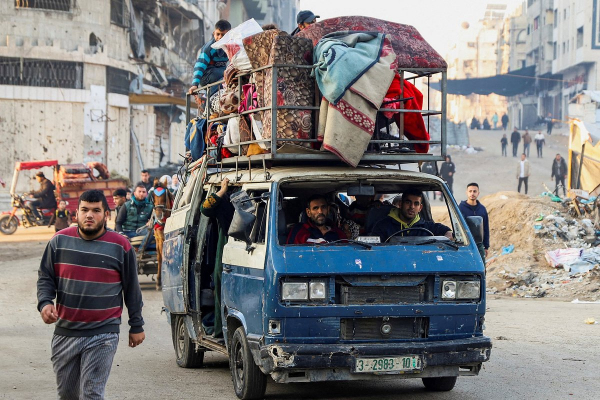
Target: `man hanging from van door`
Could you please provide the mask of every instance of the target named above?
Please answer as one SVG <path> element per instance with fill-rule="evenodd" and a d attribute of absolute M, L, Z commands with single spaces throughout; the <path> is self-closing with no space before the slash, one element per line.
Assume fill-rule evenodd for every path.
<path fill-rule="evenodd" d="M 223 250 L 228 240 L 227 233 L 234 214 L 234 208 L 230 201 L 228 193 L 229 178 L 224 178 L 221 184 L 220 190 L 207 196 L 201 206 L 201 213 L 207 217 L 216 219 L 218 226 L 218 238 L 213 276 L 215 305 L 214 314 L 214 338 L 223 337 L 222 327 L 221 304 L 221 280 L 223 268 L 222 261 Z"/>
<path fill-rule="evenodd" d="M 305 223 L 298 224 L 293 228 L 288 237 L 287 244 L 323 243 L 331 242 L 347 238 L 344 232 L 340 229 L 334 226 L 327 226 L 327 215 L 329 215 L 329 205 L 327 199 L 322 195 L 317 194 L 310 197 L 307 202 L 306 212 L 308 219 Z"/>

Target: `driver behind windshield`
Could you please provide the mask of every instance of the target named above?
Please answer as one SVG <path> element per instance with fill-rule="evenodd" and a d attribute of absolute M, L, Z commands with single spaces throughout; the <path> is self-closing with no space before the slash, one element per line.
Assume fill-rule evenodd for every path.
<path fill-rule="evenodd" d="M 306 212 L 308 219 L 305 223 L 298 223 L 291 231 L 287 240 L 287 244 L 324 243 L 331 242 L 343 239 L 347 239 L 346 234 L 340 229 L 332 225 L 328 226 L 329 205 L 327 199 L 322 195 L 317 194 L 310 197 L 307 202 Z"/>
<path fill-rule="evenodd" d="M 396 208 L 393 208 L 386 217 L 377 223 L 373 228 L 372 235 L 380 237 L 382 243 L 386 241 L 393 236 L 429 236 L 428 230 L 436 236 L 445 236 L 452 239 L 452 233 L 450 228 L 442 224 L 420 219 L 420 213 L 423 207 L 423 193 L 418 190 L 411 189 L 406 191 L 402 194 L 401 201 Z M 399 233 L 402 229 L 407 231 Z"/>

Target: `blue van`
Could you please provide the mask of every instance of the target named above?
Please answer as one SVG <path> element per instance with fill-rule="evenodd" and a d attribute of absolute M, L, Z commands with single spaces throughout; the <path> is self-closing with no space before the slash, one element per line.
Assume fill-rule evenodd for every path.
<path fill-rule="evenodd" d="M 189 167 L 189 178 L 181 191 L 165 228 L 163 275 L 163 296 L 172 328 L 177 364 L 183 367 L 201 366 L 205 351 L 218 351 L 229 357 L 235 392 L 241 399 L 262 397 L 268 376 L 278 383 L 339 380 L 421 378 L 426 387 L 433 390 L 452 390 L 458 376 L 478 374 L 482 364 L 490 358 L 491 342 L 483 333 L 485 307 L 485 270 L 474 239 L 452 196 L 439 178 L 424 173 L 371 167 L 276 167 L 266 170 L 208 171 L 206 163 L 199 162 Z M 420 218 L 432 221 L 432 208 L 442 209 L 453 239 L 431 233 L 420 236 L 397 235 L 386 240 L 367 234 L 339 242 L 290 244 L 290 232 L 306 218 L 306 200 L 313 194 L 323 195 L 330 204 L 343 207 L 342 197 L 353 194 L 358 197 L 383 195 L 392 198 L 414 189 L 424 192 L 441 191 L 445 199 L 443 206 L 430 205 L 425 194 Z M 213 314 L 215 299 L 211 286 L 218 235 L 215 219 L 201 214 L 202 202 L 220 189 L 223 178 L 228 178 L 231 198 L 245 197 L 246 209 L 236 208 L 232 224 L 244 220 L 235 237 L 229 236 L 222 253 L 221 315 L 223 336 L 215 338 L 206 315 Z M 385 219 L 394 205 L 381 202 L 369 212 Z M 252 217 L 239 219 L 239 214 Z"/>
<path fill-rule="evenodd" d="M 380 107 L 373 104 L 356 113 L 345 103 L 326 124 L 330 132 L 362 159 L 352 164 L 326 145 L 314 127 L 321 126 L 322 116 L 334 114 L 320 98 L 317 84 L 306 84 L 313 66 L 299 61 L 270 64 L 236 76 L 240 110 L 220 116 L 217 98 L 206 102 L 204 115 L 213 116 L 190 123 L 186 141 L 191 155 L 180 176 L 181 185 L 164 231 L 162 289 L 167 318 L 170 323 L 177 364 L 185 368 L 202 366 L 205 351 L 216 351 L 228 356 L 235 394 L 241 399 L 262 398 L 269 376 L 275 383 L 418 378 L 431 391 L 451 391 L 459 376 L 477 375 L 483 363 L 489 360 L 492 344 L 484 334 L 485 308 L 485 268 L 476 246 L 483 240 L 481 217 L 463 218 L 446 183 L 434 175 L 420 172 L 421 163 L 443 161 L 446 155 L 446 63 L 418 34 L 391 36 L 393 45 L 419 37 L 418 46 L 402 43 L 394 48 L 406 53 L 384 70 L 396 69 L 400 95 Z M 439 80 L 440 97 L 425 90 L 423 102 L 409 109 L 408 105 L 432 79 Z M 312 49 L 308 39 L 284 37 L 281 42 L 299 41 L 281 48 Z M 351 125 L 361 125 L 364 151 L 355 143 Z M 377 20 L 368 22 L 380 27 L 397 31 L 399 25 Z M 427 193 L 440 192 L 442 202 L 430 203 Z M 418 124 L 421 128 L 422 137 L 410 131 Z M 271 88 L 270 103 L 265 100 L 265 88 Z M 188 98 L 186 121 L 190 121 L 190 94 Z M 411 93 L 405 92 L 409 82 L 414 85 Z M 224 102 L 234 97 L 231 89 Z M 398 130 L 390 129 L 394 119 Z"/>

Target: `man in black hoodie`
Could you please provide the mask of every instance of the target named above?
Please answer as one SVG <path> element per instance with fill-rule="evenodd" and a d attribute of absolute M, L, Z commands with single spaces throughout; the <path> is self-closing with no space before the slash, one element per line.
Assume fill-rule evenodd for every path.
<path fill-rule="evenodd" d="M 455 165 L 452 161 L 450 155 L 446 155 L 445 160 L 442 164 L 440 170 L 440 175 L 443 180 L 445 180 L 451 193 L 453 193 L 453 182 L 455 171 Z M 439 199 L 442 200 L 442 197 Z"/>
<path fill-rule="evenodd" d="M 467 200 L 460 203 L 459 208 L 464 217 L 473 216 L 480 216 L 483 218 L 484 234 L 483 243 L 477 244 L 480 255 L 485 265 L 489 247 L 489 220 L 487 210 L 477 199 L 480 193 L 478 184 L 473 182 L 468 184 L 466 193 L 467 195 Z"/>
<path fill-rule="evenodd" d="M 551 178 L 555 178 L 556 185 L 555 190 L 556 195 L 558 196 L 559 184 L 561 184 L 563 189 L 563 195 L 566 196 L 566 192 L 565 179 L 567 175 L 568 171 L 566 163 L 564 159 L 560 154 L 556 154 L 555 158 L 552 165 L 552 171 Z"/>
<path fill-rule="evenodd" d="M 512 144 L 513 148 L 513 157 L 517 157 L 518 147 L 519 144 L 521 140 L 521 136 L 516 127 L 515 127 L 512 133 L 511 134 L 511 138 L 510 140 Z"/>

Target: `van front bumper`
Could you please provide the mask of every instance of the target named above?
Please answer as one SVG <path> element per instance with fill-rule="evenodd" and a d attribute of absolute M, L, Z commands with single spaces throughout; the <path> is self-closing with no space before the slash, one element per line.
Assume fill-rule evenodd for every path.
<path fill-rule="evenodd" d="M 411 355 L 421 355 L 423 368 L 417 376 L 422 377 L 430 374 L 424 372 L 435 367 L 455 367 L 458 375 L 458 367 L 471 368 L 471 375 L 476 375 L 482 363 L 489 360 L 492 346 L 491 341 L 487 336 L 441 341 L 394 343 L 360 344 L 273 344 L 260 346 L 257 342 L 249 343 L 254 357 L 263 372 L 269 375 L 278 371 L 293 370 L 339 369 L 351 371 L 354 367 L 357 358 L 397 357 Z"/>

